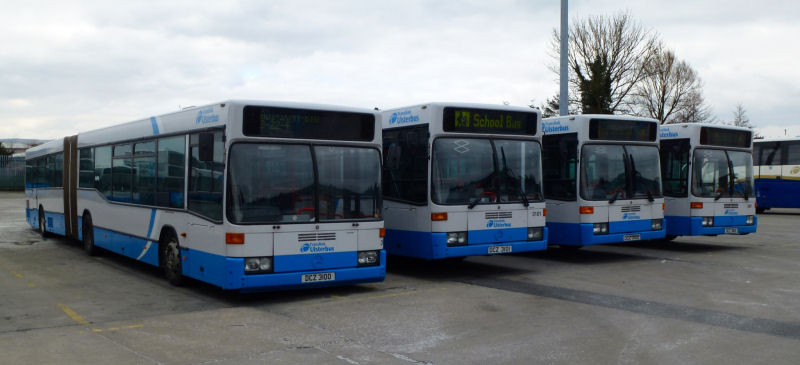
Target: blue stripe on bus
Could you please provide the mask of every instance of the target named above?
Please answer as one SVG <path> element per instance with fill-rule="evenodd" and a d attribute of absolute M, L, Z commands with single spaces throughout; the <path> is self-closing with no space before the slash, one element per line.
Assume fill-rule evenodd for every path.
<path fill-rule="evenodd" d="M 150 239 L 151 234 L 154 227 L 155 218 L 156 214 L 156 209 L 154 208 L 152 208 L 150 218 L 149 225 L 147 233 L 145 237 L 149 239 Z"/>
<path fill-rule="evenodd" d="M 255 275 L 247 275 L 243 274 L 244 258 L 225 258 L 225 270 L 229 272 L 228 281 L 223 285 L 223 289 L 237 289 L 241 292 L 245 292 L 311 288 L 366 283 L 384 281 L 386 274 L 386 252 L 381 249 L 380 258 L 380 264 L 376 266 L 343 268 L 330 270 L 303 271 L 287 273 L 274 273 Z M 332 272 L 336 276 L 334 281 L 310 283 L 302 283 L 302 275 L 320 272 Z"/>
<path fill-rule="evenodd" d="M 156 118 L 155 117 L 151 117 L 150 119 L 152 127 L 153 133 L 155 135 L 159 135 L 159 130 Z"/>
<path fill-rule="evenodd" d="M 357 265 L 357 251 L 350 251 L 348 252 L 312 254 L 305 254 L 274 256 L 274 272 L 306 271 L 309 270 L 323 270 L 339 268 L 352 267 Z"/>
<path fill-rule="evenodd" d="M 609 222 L 609 234 L 597 235 L 593 234 L 593 223 L 573 223 L 549 222 L 545 223 L 550 230 L 550 236 L 549 243 L 562 245 L 585 246 L 600 244 L 607 244 L 624 242 L 624 235 L 639 233 L 641 241 L 647 240 L 660 239 L 664 238 L 666 233 L 664 221 L 662 219 L 662 230 L 650 230 L 651 224 L 651 219 L 620 222 Z"/>
<path fill-rule="evenodd" d="M 494 237 L 495 233 L 491 234 L 485 230 L 468 232 L 468 245 L 448 247 L 446 243 L 446 233 L 436 233 L 416 231 L 395 230 L 387 229 L 384 239 L 384 246 L 389 254 L 421 258 L 428 260 L 471 256 L 488 255 L 489 246 L 504 245 L 511 246 L 511 253 L 545 250 L 547 246 L 548 229 L 543 226 L 543 241 L 527 241 L 527 229 L 521 229 L 526 233 L 521 240 L 511 241 L 500 241 L 496 240 L 480 243 L 472 243 L 472 239 L 487 239 L 486 235 Z M 520 229 L 504 230 L 503 235 L 511 234 L 504 231 L 515 231 Z"/>
<path fill-rule="evenodd" d="M 714 217 L 714 226 L 710 227 L 706 227 L 702 226 L 702 217 L 670 216 L 666 216 L 666 233 L 670 235 L 681 236 L 716 235 L 721 234 L 725 234 L 725 228 L 737 228 L 739 234 L 747 234 L 756 232 L 757 228 L 757 217 L 754 216 L 754 225 L 746 225 L 746 216 L 727 217 L 723 216 Z"/>
<path fill-rule="evenodd" d="M 796 194 L 800 187 L 800 181 L 785 179 L 773 179 L 757 178 L 754 185 L 758 208 L 768 209 L 773 207 L 778 208 L 800 208 L 800 194 Z"/>
<path fill-rule="evenodd" d="M 142 254 L 149 241 L 149 240 L 101 228 L 95 227 L 94 230 L 95 235 L 94 238 L 96 246 L 103 248 L 112 252 L 144 262 L 154 266 L 158 266 L 158 249 L 151 247 L 143 256 Z M 157 245 L 157 241 L 152 243 Z"/>

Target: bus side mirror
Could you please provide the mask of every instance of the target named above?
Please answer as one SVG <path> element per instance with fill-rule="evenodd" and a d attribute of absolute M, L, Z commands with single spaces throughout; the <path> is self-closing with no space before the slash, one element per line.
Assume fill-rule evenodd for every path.
<path fill-rule="evenodd" d="M 198 148 L 199 150 L 198 157 L 201 162 L 213 162 L 214 140 L 214 133 L 207 133 L 199 133 L 199 144 Z"/>

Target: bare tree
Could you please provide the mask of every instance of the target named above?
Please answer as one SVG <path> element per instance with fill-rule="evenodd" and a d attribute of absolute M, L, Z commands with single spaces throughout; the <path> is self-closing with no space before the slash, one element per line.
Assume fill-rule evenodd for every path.
<path fill-rule="evenodd" d="M 628 13 L 620 13 L 612 17 L 596 16 L 574 20 L 570 30 L 569 53 L 570 104 L 585 105 L 584 98 L 590 95 L 585 92 L 587 85 L 585 81 L 582 89 L 580 76 L 601 75 L 609 80 L 610 88 L 608 106 L 610 113 L 633 113 L 631 94 L 635 86 L 645 75 L 642 65 L 647 63 L 660 43 L 656 34 L 633 21 Z M 558 60 L 560 49 L 560 35 L 558 30 L 554 28 L 551 44 L 553 58 Z M 557 65 L 551 65 L 551 71 L 560 74 Z M 601 73 L 597 71 L 598 64 L 605 68 Z"/>
<path fill-rule="evenodd" d="M 683 107 L 677 112 L 671 120 L 671 122 L 678 123 L 713 123 L 717 122 L 716 118 L 713 115 L 710 107 L 706 105 L 703 96 L 698 92 L 693 91 L 686 96 L 683 103 Z"/>
<path fill-rule="evenodd" d="M 658 119 L 662 124 L 679 122 L 678 117 L 683 109 L 696 107 L 693 103 L 698 102 L 698 97 L 702 100 L 701 93 L 702 83 L 694 69 L 684 61 L 678 60 L 673 52 L 669 50 L 659 50 L 643 66 L 645 75 L 640 82 L 636 84 L 633 94 L 638 114 Z"/>
<path fill-rule="evenodd" d="M 753 125 L 751 123 L 749 118 L 746 114 L 746 110 L 741 102 L 738 103 L 733 112 L 734 118 L 731 125 L 753 129 Z"/>

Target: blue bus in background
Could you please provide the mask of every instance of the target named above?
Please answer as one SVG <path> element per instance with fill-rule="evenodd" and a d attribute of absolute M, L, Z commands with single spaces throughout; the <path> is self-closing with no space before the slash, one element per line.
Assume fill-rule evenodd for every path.
<path fill-rule="evenodd" d="M 800 208 L 800 137 L 763 140 L 755 141 L 753 145 L 754 170 L 755 178 L 755 193 L 757 201 L 757 212 L 761 213 L 770 208 Z"/>

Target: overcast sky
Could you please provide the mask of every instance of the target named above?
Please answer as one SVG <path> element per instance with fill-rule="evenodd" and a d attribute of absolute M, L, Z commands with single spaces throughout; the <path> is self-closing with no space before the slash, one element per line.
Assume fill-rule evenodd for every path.
<path fill-rule="evenodd" d="M 558 91 L 558 78 L 547 67 L 555 62 L 550 55 L 551 32 L 560 22 L 560 1 L 546 1 L 203 1 L 78 1 L 0 0 L 0 138 L 56 138 L 105 126 L 175 111 L 182 107 L 233 99 L 255 99 L 325 103 L 371 108 L 388 108 L 429 101 L 460 101 L 519 105 L 540 104 Z M 736 104 L 742 103 L 754 125 L 766 136 L 800 135 L 797 110 L 800 105 L 800 5 L 797 1 L 597 0 L 571 0 L 570 19 L 628 11 L 642 25 L 659 33 L 665 44 L 697 70 L 704 83 L 704 96 L 718 119 L 730 122 Z"/>

